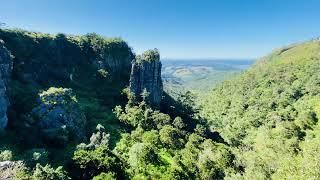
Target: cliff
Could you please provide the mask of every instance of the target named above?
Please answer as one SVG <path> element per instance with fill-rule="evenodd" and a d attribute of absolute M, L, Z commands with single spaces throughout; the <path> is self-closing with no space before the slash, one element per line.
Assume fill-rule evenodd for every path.
<path fill-rule="evenodd" d="M 9 52 L 4 45 L 4 43 L 0 38 L 0 130 L 6 127 L 7 125 L 8 120 L 7 115 L 7 109 L 9 105 L 9 101 L 7 95 L 8 82 L 11 74 L 12 66 L 12 60 L 11 56 Z"/>
<path fill-rule="evenodd" d="M 25 137 L 26 144 L 34 144 L 34 138 L 30 134 L 34 131 L 33 135 L 38 136 L 36 129 L 40 126 L 41 132 L 50 131 L 61 125 L 65 126 L 82 139 L 88 131 L 84 131 L 81 123 L 76 123 L 78 117 L 80 122 L 88 120 L 86 129 L 95 128 L 95 121 L 105 121 L 103 125 L 108 124 L 116 119 L 111 119 L 112 115 L 112 108 L 118 104 L 125 103 L 126 98 L 121 95 L 121 90 L 129 85 L 131 62 L 134 58 L 134 54 L 126 42 L 119 38 L 107 38 L 93 33 L 84 35 L 47 34 L 43 33 L 26 31 L 17 29 L 0 29 L 0 39 L 2 39 L 6 48 L 1 44 L 0 56 L 1 60 L 0 105 L 0 127 L 3 128 L 8 122 L 8 128 L 16 130 L 19 136 Z M 50 87 L 55 87 L 67 89 L 72 89 L 72 92 L 78 99 L 77 105 L 73 102 L 61 105 L 61 103 L 55 105 L 45 104 L 39 96 L 44 91 L 50 89 Z M 114 131 L 118 130 L 117 124 L 108 127 L 110 131 Z M 9 66 L 12 67 L 12 75 L 8 84 L 8 80 Z M 10 106 L 7 111 L 8 103 L 10 99 Z M 13 56 L 11 59 L 9 55 L 9 51 Z M 61 118 L 56 114 L 62 114 Z M 78 125 L 80 129 L 76 129 Z"/>
<path fill-rule="evenodd" d="M 141 55 L 137 56 L 132 64 L 132 68 L 130 78 L 130 91 L 134 94 L 136 98 L 140 98 L 145 91 L 148 93 L 147 102 L 156 107 L 160 106 L 163 90 L 163 85 L 161 77 L 161 67 L 162 65 L 160 61 L 160 56 L 158 50 L 154 49 L 155 50 L 150 50 L 145 52 Z"/>
<path fill-rule="evenodd" d="M 49 86 L 55 86 L 68 83 L 71 81 L 79 81 L 82 83 L 90 78 L 93 79 L 97 70 L 103 69 L 113 76 L 121 76 L 123 75 L 129 77 L 131 62 L 134 57 L 130 47 L 128 46 L 126 42 L 118 38 L 105 38 L 94 33 L 81 36 L 77 36 L 61 34 L 54 35 L 20 30 L 2 29 L 0 32 L 0 38 L 5 42 L 8 49 L 14 56 L 14 73 L 16 78 L 22 81 L 48 87 Z"/>

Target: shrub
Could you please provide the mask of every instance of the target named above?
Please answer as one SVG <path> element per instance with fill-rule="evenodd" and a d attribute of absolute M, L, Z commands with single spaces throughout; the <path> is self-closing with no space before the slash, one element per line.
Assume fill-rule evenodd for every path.
<path fill-rule="evenodd" d="M 1 152 L 0 155 L 0 161 L 10 161 L 12 158 L 12 152 L 8 150 L 5 150 Z"/>
<path fill-rule="evenodd" d="M 67 176 L 65 171 L 64 171 L 62 166 L 59 166 L 59 167 L 55 169 L 53 168 L 49 165 L 42 166 L 39 164 L 37 164 L 32 176 L 34 179 L 39 180 L 63 180 L 72 179 Z"/>
<path fill-rule="evenodd" d="M 160 141 L 167 147 L 172 148 L 176 148 L 181 147 L 182 143 L 180 138 L 179 131 L 170 125 L 165 125 L 159 132 L 160 137 Z"/>
<path fill-rule="evenodd" d="M 116 177 L 114 173 L 113 172 L 109 172 L 107 173 L 102 173 L 99 175 L 94 177 L 93 180 L 116 180 Z"/>

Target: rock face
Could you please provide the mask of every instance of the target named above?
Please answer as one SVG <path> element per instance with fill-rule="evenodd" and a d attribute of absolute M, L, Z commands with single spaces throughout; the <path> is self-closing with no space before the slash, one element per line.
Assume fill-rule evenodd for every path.
<path fill-rule="evenodd" d="M 12 59 L 10 54 L 8 50 L 5 48 L 4 43 L 1 39 L 0 41 L 0 130 L 5 128 L 6 127 L 8 122 L 7 114 L 7 109 L 9 105 L 9 101 L 7 95 L 7 87 L 9 79 L 11 74 L 12 68 Z"/>
<path fill-rule="evenodd" d="M 84 114 L 80 110 L 75 97 L 71 89 L 57 88 L 52 87 L 45 91 L 40 94 L 40 103 L 37 107 L 32 110 L 32 116 L 36 119 L 34 123 L 38 123 L 42 131 L 45 135 L 45 138 L 49 140 L 64 140 L 66 141 L 72 138 L 82 139 L 85 138 L 85 132 L 86 118 Z"/>
<path fill-rule="evenodd" d="M 160 106 L 163 90 L 163 83 L 161 77 L 161 67 L 162 65 L 160 61 L 160 56 L 158 50 L 154 49 L 155 50 L 149 50 L 145 52 L 141 55 L 136 57 L 136 58 L 132 64 L 132 68 L 130 78 L 130 91 L 137 97 L 141 97 L 141 94 L 147 91 L 148 95 L 147 100 L 150 104 L 156 107 Z"/>
<path fill-rule="evenodd" d="M 133 58 L 133 55 L 131 54 L 127 54 L 127 55 L 120 58 L 119 57 L 115 57 L 110 54 L 106 54 L 101 58 L 103 59 L 96 59 L 92 60 L 95 65 L 97 68 L 98 69 L 105 69 L 109 72 L 113 74 L 115 74 L 120 71 L 130 69 L 131 62 Z"/>

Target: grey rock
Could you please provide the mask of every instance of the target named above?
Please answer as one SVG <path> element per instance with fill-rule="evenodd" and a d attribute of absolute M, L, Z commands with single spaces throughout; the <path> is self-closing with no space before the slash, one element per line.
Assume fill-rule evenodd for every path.
<path fill-rule="evenodd" d="M 140 97 L 145 90 L 148 92 L 147 102 L 156 107 L 160 106 L 163 90 L 163 83 L 161 77 L 161 67 L 162 65 L 160 61 L 160 56 L 158 50 L 154 49 L 155 50 L 150 50 L 145 52 L 141 55 L 136 57 L 136 58 L 132 64 L 132 68 L 130 78 L 130 90 L 136 97 Z"/>
<path fill-rule="evenodd" d="M 100 124 L 98 124 L 96 128 L 97 132 L 92 134 L 92 136 L 90 138 L 90 142 L 91 143 L 87 144 L 82 143 L 76 147 L 79 149 L 88 150 L 92 150 L 102 146 L 109 148 L 110 134 L 108 134 L 105 132 L 105 128 Z"/>
<path fill-rule="evenodd" d="M 0 162 L 0 179 L 3 180 L 8 180 L 17 179 L 17 174 L 27 170 L 23 162 L 21 161 L 2 161 L 4 162 Z"/>
<path fill-rule="evenodd" d="M 111 54 L 105 54 L 101 59 L 97 59 L 93 60 L 93 63 L 99 71 L 99 69 L 104 69 L 113 74 L 115 74 L 122 71 L 127 70 L 128 70 L 129 72 L 132 59 L 134 59 L 132 54 L 130 53 L 129 52 L 126 56 L 120 57 L 116 57 Z"/>
<path fill-rule="evenodd" d="M 0 162 L 0 170 L 3 170 L 14 167 L 16 163 L 17 162 L 11 161 L 2 161 L 4 162 Z"/>
<path fill-rule="evenodd" d="M 52 87 L 45 91 L 40 94 L 39 105 L 33 109 L 31 115 L 37 119 L 38 124 L 45 135 L 47 139 L 54 140 L 60 140 L 67 141 L 71 137 L 75 137 L 78 139 L 84 139 L 86 133 L 85 131 L 86 119 L 85 115 L 81 112 L 74 94 L 71 89 L 57 88 Z"/>
<path fill-rule="evenodd" d="M 4 45 L 4 43 L 1 39 L 0 41 L 0 130 L 5 128 L 6 127 L 8 122 L 7 113 L 7 109 L 9 105 L 9 101 L 7 95 L 8 81 L 9 83 L 11 73 L 12 71 L 12 60 L 10 52 L 8 51 Z"/>

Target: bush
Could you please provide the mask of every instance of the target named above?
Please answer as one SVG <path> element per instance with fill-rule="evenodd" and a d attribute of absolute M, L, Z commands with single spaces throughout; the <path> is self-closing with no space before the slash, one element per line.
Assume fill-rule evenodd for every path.
<path fill-rule="evenodd" d="M 12 160 L 12 152 L 8 150 L 5 150 L 1 152 L 0 155 L 0 161 L 8 161 Z"/>
<path fill-rule="evenodd" d="M 63 180 L 72 179 L 67 176 L 65 171 L 64 171 L 62 166 L 59 166 L 59 167 L 55 169 L 53 168 L 49 165 L 42 166 L 39 164 L 37 164 L 32 176 L 34 179 L 39 180 Z"/>
<path fill-rule="evenodd" d="M 102 173 L 99 175 L 94 177 L 93 180 L 116 180 L 116 177 L 114 173 L 110 172 L 106 173 Z"/>
<path fill-rule="evenodd" d="M 146 165 L 150 163 L 155 163 L 158 161 L 158 157 L 156 151 L 155 153 L 155 149 L 152 144 L 146 143 L 136 143 L 130 148 L 129 155 L 128 163 L 137 171 L 135 172 L 143 172 Z"/>
<path fill-rule="evenodd" d="M 26 162 L 28 165 L 32 167 L 39 163 L 39 164 L 43 165 L 47 164 L 48 160 L 48 151 L 47 151 L 44 149 L 33 149 L 29 151 L 27 151 L 26 155 L 28 160 Z"/>
<path fill-rule="evenodd" d="M 170 125 L 165 125 L 159 132 L 160 137 L 160 141 L 164 144 L 164 146 L 169 148 L 173 148 L 173 149 L 181 147 L 182 143 L 182 139 L 180 139 L 179 131 Z"/>
<path fill-rule="evenodd" d="M 83 174 L 84 178 L 91 178 L 103 172 L 108 172 L 113 170 L 119 172 L 120 163 L 117 157 L 110 151 L 109 146 L 109 134 L 104 133 L 105 129 L 102 125 L 98 124 L 96 128 L 98 132 L 93 134 L 90 139 L 90 143 L 88 145 L 83 143 L 79 145 L 76 151 L 74 152 L 73 159 L 80 168 L 84 170 Z"/>

